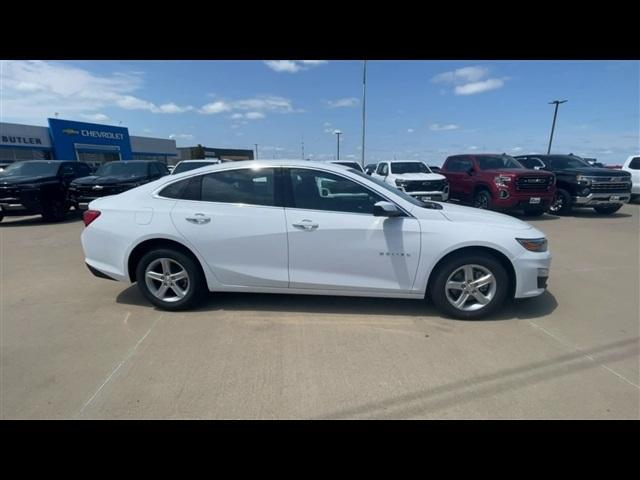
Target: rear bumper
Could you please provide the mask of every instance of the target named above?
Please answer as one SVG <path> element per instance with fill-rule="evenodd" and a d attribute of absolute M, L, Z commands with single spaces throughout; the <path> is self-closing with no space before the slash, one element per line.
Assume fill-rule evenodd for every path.
<path fill-rule="evenodd" d="M 117 279 L 113 278 L 105 273 L 91 266 L 89 263 L 85 262 L 85 264 L 91 273 L 95 276 L 101 278 L 110 280 L 117 281 Z"/>

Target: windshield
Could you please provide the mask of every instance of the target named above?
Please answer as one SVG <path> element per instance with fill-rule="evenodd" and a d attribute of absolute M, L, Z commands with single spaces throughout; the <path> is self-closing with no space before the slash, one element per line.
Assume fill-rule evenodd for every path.
<path fill-rule="evenodd" d="M 6 167 L 0 174 L 1 177 L 16 176 L 52 176 L 57 174 L 60 164 L 59 162 L 48 162 L 26 161 L 24 162 L 16 162 Z"/>
<path fill-rule="evenodd" d="M 96 171 L 95 175 L 100 176 L 130 176 L 132 177 L 147 176 L 147 163 L 138 163 L 122 161 L 108 163 L 103 165 Z"/>
<path fill-rule="evenodd" d="M 173 170 L 172 174 L 177 174 L 203 167 L 218 164 L 218 162 L 212 162 L 183 162 L 177 165 Z"/>
<path fill-rule="evenodd" d="M 441 206 L 434 202 L 423 202 L 415 198 L 377 178 L 368 175 L 358 170 L 353 169 L 349 169 L 349 171 L 356 174 L 360 177 L 364 178 L 377 184 L 377 185 L 390 192 L 401 197 L 401 198 L 414 205 L 424 208 L 434 208 L 441 209 Z"/>
<path fill-rule="evenodd" d="M 418 173 L 431 173 L 430 169 L 424 164 L 420 162 L 391 162 L 391 173 L 395 174 Z"/>
<path fill-rule="evenodd" d="M 578 157 L 572 156 L 551 156 L 545 158 L 545 163 L 553 169 L 564 169 L 577 168 L 592 167 L 589 163 Z"/>
<path fill-rule="evenodd" d="M 506 155 L 496 156 L 480 156 L 476 157 L 477 162 L 480 170 L 487 170 L 518 169 L 525 168 L 517 160 L 512 157 Z"/>

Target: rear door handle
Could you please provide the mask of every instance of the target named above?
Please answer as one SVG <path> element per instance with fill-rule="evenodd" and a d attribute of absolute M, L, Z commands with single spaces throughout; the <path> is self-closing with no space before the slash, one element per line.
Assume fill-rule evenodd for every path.
<path fill-rule="evenodd" d="M 186 220 L 194 224 L 199 224 L 197 225 L 205 224 L 209 223 L 211 220 L 211 218 L 201 213 L 197 213 L 192 217 L 187 217 Z"/>
<path fill-rule="evenodd" d="M 292 226 L 303 229 L 309 231 L 313 230 L 317 228 L 318 228 L 319 224 L 307 219 L 306 219 L 294 224 L 293 222 Z"/>

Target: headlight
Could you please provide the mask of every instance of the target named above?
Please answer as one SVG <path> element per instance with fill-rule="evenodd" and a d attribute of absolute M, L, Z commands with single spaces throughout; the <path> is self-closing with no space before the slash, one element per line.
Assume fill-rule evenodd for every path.
<path fill-rule="evenodd" d="M 591 179 L 589 177 L 581 175 L 578 175 L 576 178 L 577 182 L 585 184 L 587 184 L 591 183 Z"/>
<path fill-rule="evenodd" d="M 494 181 L 497 186 L 506 186 L 506 183 L 512 181 L 512 178 L 508 176 L 499 175 L 495 177 L 494 176 Z"/>
<path fill-rule="evenodd" d="M 534 252 L 543 252 L 547 251 L 548 246 L 548 242 L 546 238 L 529 239 L 525 239 L 515 238 L 526 250 Z"/>

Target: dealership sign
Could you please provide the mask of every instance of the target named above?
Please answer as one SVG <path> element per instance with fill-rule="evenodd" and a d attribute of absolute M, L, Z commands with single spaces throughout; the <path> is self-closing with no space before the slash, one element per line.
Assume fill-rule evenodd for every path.
<path fill-rule="evenodd" d="M 55 119 L 48 119 L 56 159 L 78 159 L 78 152 L 94 147 L 98 149 L 110 148 L 119 151 L 122 159 L 127 160 L 132 159 L 130 139 L 128 129 L 123 127 Z"/>
<path fill-rule="evenodd" d="M 6 144 L 27 145 L 42 145 L 42 139 L 35 137 L 28 137 L 5 135 L 0 136 L 2 144 Z"/>
<path fill-rule="evenodd" d="M 119 140 L 124 140 L 124 133 L 116 133 L 108 131 L 104 131 L 92 130 L 85 129 L 79 130 L 71 128 L 62 129 L 62 133 L 69 135 L 80 135 L 84 137 L 102 138 L 106 139 Z"/>

